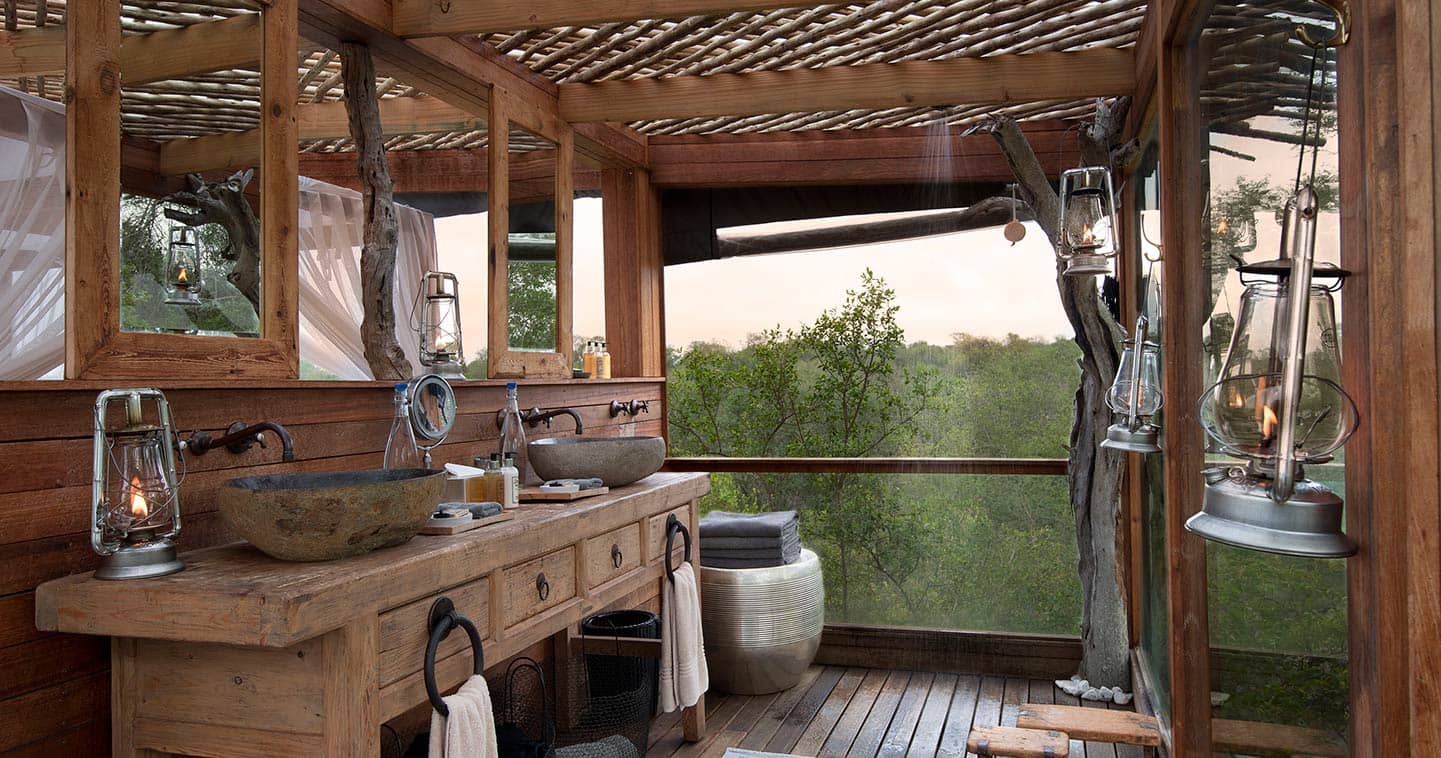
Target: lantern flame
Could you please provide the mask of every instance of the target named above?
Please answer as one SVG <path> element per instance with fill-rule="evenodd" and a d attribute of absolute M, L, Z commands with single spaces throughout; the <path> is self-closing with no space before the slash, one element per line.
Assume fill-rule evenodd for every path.
<path fill-rule="evenodd" d="M 1081 241 L 1083 245 L 1090 245 L 1095 243 L 1095 237 L 1092 228 L 1089 224 L 1084 224 L 1082 230 Z"/>
<path fill-rule="evenodd" d="M 143 493 L 141 480 L 137 476 L 132 478 L 130 485 L 131 494 L 130 507 L 131 515 L 138 520 L 142 520 L 148 517 L 149 513 L 149 509 L 148 502 Z"/>
<path fill-rule="evenodd" d="M 1273 436 L 1275 429 L 1279 422 L 1279 418 L 1269 405 L 1263 406 L 1262 429 L 1262 434 L 1263 438 L 1270 440 Z"/>
<path fill-rule="evenodd" d="M 1226 216 L 1222 215 L 1219 219 L 1217 227 L 1217 234 L 1221 236 L 1227 235 L 1229 230 L 1229 224 Z"/>
<path fill-rule="evenodd" d="M 177 274 L 176 279 L 177 284 L 184 285 L 188 284 L 188 274 L 185 267 L 181 266 Z"/>

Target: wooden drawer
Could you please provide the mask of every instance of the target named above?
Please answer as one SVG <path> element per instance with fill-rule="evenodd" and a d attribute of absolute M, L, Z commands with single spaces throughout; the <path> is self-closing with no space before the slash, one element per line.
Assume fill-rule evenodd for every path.
<path fill-rule="evenodd" d="M 503 611 L 502 618 L 506 627 L 513 626 L 548 609 L 575 597 L 577 593 L 575 571 L 576 547 L 567 547 L 526 563 L 502 571 L 501 588 Z"/>
<path fill-rule="evenodd" d="M 690 513 L 691 505 L 687 504 L 667 512 L 650 517 L 647 523 L 647 561 L 652 563 L 660 560 L 665 548 L 665 527 L 668 516 L 673 515 L 688 529 L 690 528 Z M 683 549 L 683 540 L 678 536 L 673 546 L 677 552 Z M 698 560 L 697 548 L 693 544 L 693 551 L 692 558 Z M 695 542 L 695 535 L 692 535 L 692 541 Z"/>
<path fill-rule="evenodd" d="M 451 598 L 459 614 L 468 618 L 475 624 L 483 639 L 489 637 L 489 607 L 490 577 L 482 577 L 474 581 L 439 592 L 383 613 L 379 616 L 380 632 L 380 686 L 386 686 L 422 669 L 425 650 L 429 639 L 428 614 L 433 602 L 440 596 Z M 437 662 L 469 648 L 468 636 L 463 629 L 455 629 L 440 645 L 437 652 Z"/>
<path fill-rule="evenodd" d="M 641 525 L 635 523 L 589 539 L 585 542 L 584 553 L 587 589 L 606 583 L 640 566 L 642 562 L 641 547 Z"/>

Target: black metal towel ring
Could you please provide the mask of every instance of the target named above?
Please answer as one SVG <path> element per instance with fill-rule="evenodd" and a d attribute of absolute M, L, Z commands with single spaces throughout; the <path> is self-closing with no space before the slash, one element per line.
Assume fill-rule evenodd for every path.
<path fill-rule="evenodd" d="M 423 675 L 428 697 L 434 709 L 444 717 L 448 717 L 449 711 L 443 700 L 437 683 L 435 667 L 439 644 L 458 626 L 468 634 L 472 648 L 475 674 L 483 674 L 485 665 L 480 633 L 472 621 L 455 611 L 454 603 L 447 597 L 441 596 L 432 605 L 428 615 L 429 639 L 425 653 Z"/>
<path fill-rule="evenodd" d="M 684 538 L 683 562 L 691 562 L 691 536 L 689 531 L 674 514 L 670 514 L 667 519 L 666 526 L 666 542 L 664 558 L 667 579 L 674 582 L 674 573 L 677 568 L 671 565 L 671 557 L 673 550 L 673 542 L 675 534 L 679 532 Z"/>

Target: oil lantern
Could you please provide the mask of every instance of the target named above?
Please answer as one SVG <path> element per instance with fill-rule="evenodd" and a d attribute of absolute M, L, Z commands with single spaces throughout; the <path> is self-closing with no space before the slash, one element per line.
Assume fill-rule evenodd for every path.
<path fill-rule="evenodd" d="M 1108 406 L 1124 419 L 1109 427 L 1102 447 L 1131 452 L 1152 453 L 1161 451 L 1158 444 L 1159 428 L 1149 420 L 1162 406 L 1162 394 L 1159 380 L 1158 345 L 1148 339 L 1148 319 L 1144 314 L 1137 318 L 1133 339 L 1126 341 L 1116 376 L 1106 398 Z"/>
<path fill-rule="evenodd" d="M 1253 251 L 1257 244 L 1257 227 L 1253 213 L 1244 213 L 1233 217 L 1222 211 L 1216 215 L 1212 238 L 1223 246 L 1225 252 L 1236 255 L 1244 254 Z"/>
<path fill-rule="evenodd" d="M 95 573 L 96 579 L 130 579 L 159 576 L 179 571 L 184 568 L 175 551 L 181 525 L 175 459 L 175 435 L 169 406 L 162 392 L 152 389 L 105 390 L 96 398 L 95 411 L 91 540 L 93 549 L 105 559 Z M 123 404 L 124 425 L 111 429 L 107 424 L 111 404 Z M 146 400 L 153 401 L 158 424 L 145 422 L 142 404 Z"/>
<path fill-rule="evenodd" d="M 1109 171 L 1102 167 L 1083 167 L 1065 170 L 1060 177 L 1060 225 L 1062 241 L 1057 257 L 1067 262 L 1064 274 L 1068 276 L 1080 276 L 1108 274 L 1111 270 L 1109 261 L 1117 252 L 1112 236 L 1117 227 L 1112 183 Z"/>
<path fill-rule="evenodd" d="M 1329 288 L 1312 284 L 1317 206 L 1316 192 L 1306 185 L 1292 197 L 1287 209 L 1284 241 L 1290 241 L 1289 273 L 1282 280 L 1250 283 L 1242 295 L 1240 312 L 1220 377 L 1200 399 L 1200 417 L 1206 433 L 1225 453 L 1244 459 L 1244 464 L 1208 468 L 1202 510 L 1187 521 L 1186 529 L 1218 542 L 1269 552 L 1306 557 L 1344 557 L 1354 554 L 1357 546 L 1342 531 L 1343 502 L 1330 488 L 1304 477 L 1303 465 L 1326 463 L 1357 428 L 1356 405 L 1339 385 L 1339 353 L 1334 308 Z"/>
<path fill-rule="evenodd" d="M 422 280 L 417 305 L 420 310 L 418 328 L 420 341 L 419 352 L 421 364 L 441 377 L 463 379 L 463 355 L 457 279 L 452 273 L 431 271 L 425 274 Z"/>
<path fill-rule="evenodd" d="M 169 231 L 166 271 L 166 303 L 173 305 L 200 305 L 199 294 L 202 285 L 200 256 L 201 252 L 196 228 L 187 226 L 172 226 Z"/>

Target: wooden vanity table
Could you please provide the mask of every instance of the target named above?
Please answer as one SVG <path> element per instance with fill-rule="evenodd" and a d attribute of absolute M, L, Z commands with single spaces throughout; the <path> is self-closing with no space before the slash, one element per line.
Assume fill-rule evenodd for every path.
<path fill-rule="evenodd" d="M 571 503 L 522 505 L 514 520 L 452 536 L 417 536 L 405 545 L 345 560 L 317 563 L 290 563 L 271 559 L 243 542 L 184 554 L 185 570 L 171 576 L 124 582 L 94 580 L 88 573 L 48 582 L 37 589 L 36 624 L 42 630 L 112 637 L 112 743 L 114 756 L 182 754 L 209 756 L 378 756 L 380 724 L 427 701 L 422 672 L 431 602 L 443 594 L 482 631 L 486 664 L 495 665 L 554 635 L 567 635 L 583 617 L 620 601 L 652 598 L 662 582 L 666 516 L 674 514 L 696 534 L 698 499 L 710 490 L 705 474 L 657 474 L 603 496 Z M 464 634 L 453 634 L 441 644 L 436 667 L 438 683 L 447 691 L 462 683 L 474 665 Z M 703 716 L 686 713 L 693 731 L 703 730 Z"/>

